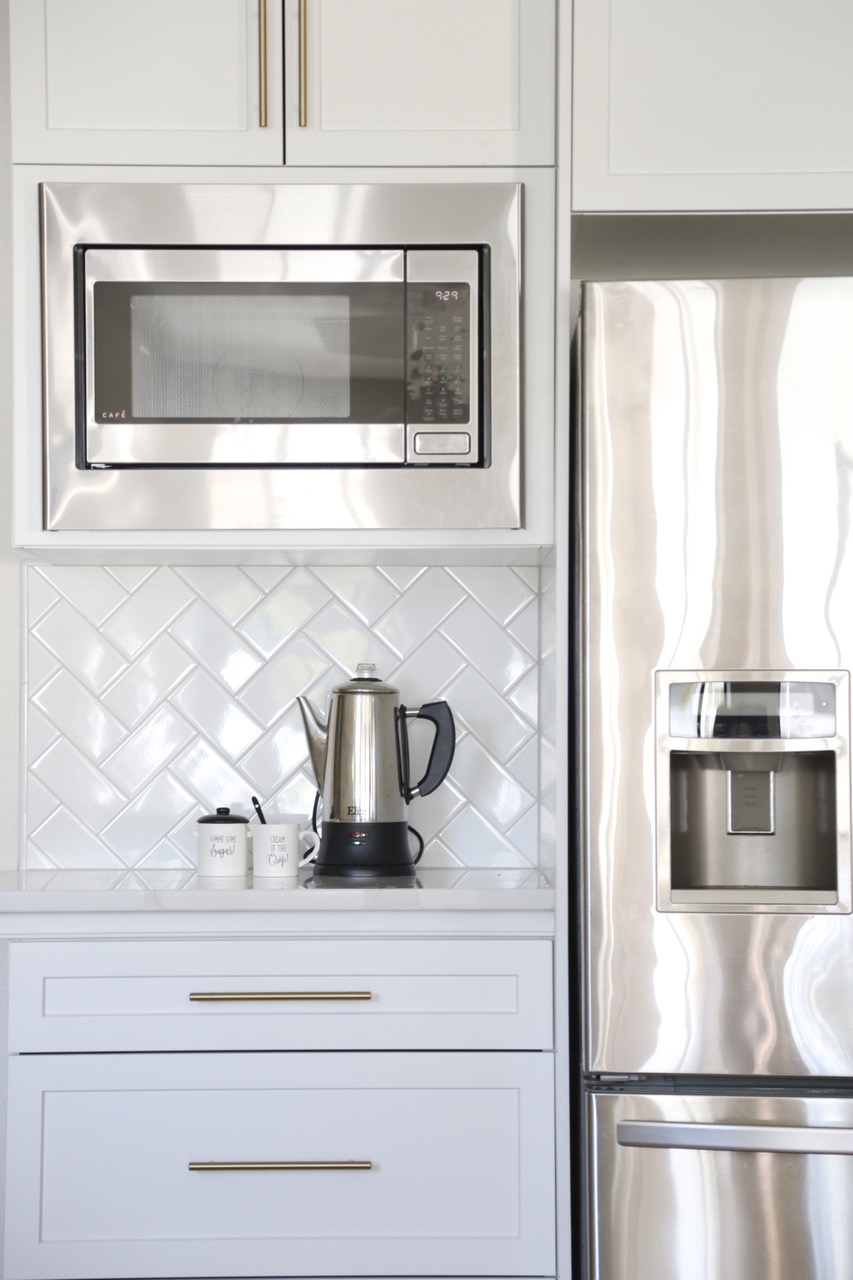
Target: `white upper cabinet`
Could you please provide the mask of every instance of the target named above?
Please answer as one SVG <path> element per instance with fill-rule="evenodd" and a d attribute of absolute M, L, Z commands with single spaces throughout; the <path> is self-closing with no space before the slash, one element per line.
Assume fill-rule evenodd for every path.
<path fill-rule="evenodd" d="M 554 163 L 555 0 L 335 0 L 10 0 L 14 158 L 15 162 L 203 165 L 518 165 Z"/>
<path fill-rule="evenodd" d="M 10 0 L 14 161 L 22 162 L 209 164 L 280 164 L 283 152 L 281 33 L 281 9 L 273 0 L 196 0 Z"/>
<path fill-rule="evenodd" d="M 458 164 L 516 165 L 554 163 L 555 0 L 355 0 L 286 0 L 286 159 L 289 164 L 453 165 Z"/>
<path fill-rule="evenodd" d="M 805 5 L 782 0 L 575 0 L 573 207 L 579 211 L 849 208 L 853 201 L 853 79 L 850 74 L 850 52 L 853 47 L 853 6 L 822 0 Z"/>

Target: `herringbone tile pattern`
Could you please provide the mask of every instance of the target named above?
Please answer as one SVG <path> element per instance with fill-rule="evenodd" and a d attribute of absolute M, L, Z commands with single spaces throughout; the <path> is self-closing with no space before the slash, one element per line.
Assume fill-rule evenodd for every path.
<path fill-rule="evenodd" d="M 459 732 L 450 778 L 432 796 L 413 802 L 409 818 L 427 840 L 423 866 L 526 868 L 537 864 L 539 836 L 540 571 L 528 568 L 344 567 L 109 567 L 29 565 L 26 569 L 26 865 L 31 868 L 178 869 L 195 865 L 195 819 L 222 804 L 250 816 L 250 795 L 258 795 L 268 813 L 311 813 L 314 785 L 295 697 L 304 693 L 325 713 L 330 688 L 351 676 L 360 661 L 374 662 L 379 676 L 397 685 L 409 707 L 442 697 L 451 703 Z"/>

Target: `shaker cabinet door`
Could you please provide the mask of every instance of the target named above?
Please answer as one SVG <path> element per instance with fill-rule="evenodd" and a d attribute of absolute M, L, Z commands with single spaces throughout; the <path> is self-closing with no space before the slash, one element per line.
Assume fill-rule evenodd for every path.
<path fill-rule="evenodd" d="M 853 89 L 849 66 L 853 35 L 853 7 L 830 0 L 815 0 L 808 5 L 783 5 L 762 0 L 727 0 L 687 4 L 682 0 L 574 0 L 573 205 L 577 211 L 667 211 L 849 208 L 853 200 Z"/>
<path fill-rule="evenodd" d="M 553 1074 L 550 1054 L 227 1054 L 33 1055 L 10 1060 L 5 1266 L 7 1280 L 227 1276 L 550 1275 L 554 1270 L 553 1138 Z"/>
<path fill-rule="evenodd" d="M 532 165 L 554 163 L 555 67 L 555 0 L 394 0 L 285 0 L 286 92 L 286 162 L 295 165 L 373 164 L 378 165 Z"/>
<path fill-rule="evenodd" d="M 281 164 L 283 159 L 281 0 L 91 0 L 10 0 L 13 158 L 16 162 L 207 164 Z"/>
<path fill-rule="evenodd" d="M 554 162 L 556 0 L 381 0 L 11 0 L 13 158 L 16 162 L 256 165 L 548 165 Z"/>

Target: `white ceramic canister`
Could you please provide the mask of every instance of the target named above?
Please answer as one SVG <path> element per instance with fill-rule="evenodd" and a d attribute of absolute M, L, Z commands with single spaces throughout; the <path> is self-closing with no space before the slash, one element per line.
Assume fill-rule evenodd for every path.
<path fill-rule="evenodd" d="M 248 818 L 230 812 L 228 807 L 217 808 L 216 814 L 199 817 L 197 824 L 197 864 L 199 877 L 246 877 L 248 870 Z"/>

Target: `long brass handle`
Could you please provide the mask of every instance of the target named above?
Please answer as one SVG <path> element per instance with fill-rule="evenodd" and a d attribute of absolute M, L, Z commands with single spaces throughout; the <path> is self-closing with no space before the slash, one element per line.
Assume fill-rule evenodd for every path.
<path fill-rule="evenodd" d="M 289 991 L 287 992 L 191 992 L 188 998 L 192 1001 L 307 1001 L 352 1000 L 361 1001 L 373 999 L 370 991 Z"/>
<path fill-rule="evenodd" d="M 303 128 L 307 126 L 307 0 L 299 0 L 298 13 L 299 85 L 299 112 L 298 125 Z"/>
<path fill-rule="evenodd" d="M 259 108 L 259 124 L 260 128 L 266 128 L 268 124 L 267 95 L 267 23 L 266 0 L 259 0 L 259 93 L 260 97 Z"/>
<path fill-rule="evenodd" d="M 199 1162 L 191 1161 L 188 1165 L 189 1171 L 241 1171 L 264 1170 L 277 1171 L 306 1170 L 310 1171 L 339 1170 L 350 1171 L 369 1170 L 373 1169 L 372 1161 L 217 1161 Z"/>

